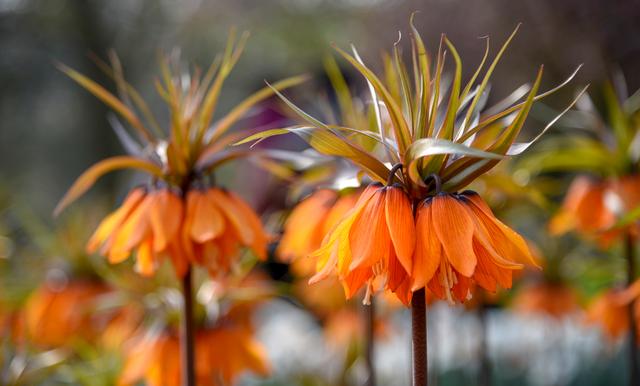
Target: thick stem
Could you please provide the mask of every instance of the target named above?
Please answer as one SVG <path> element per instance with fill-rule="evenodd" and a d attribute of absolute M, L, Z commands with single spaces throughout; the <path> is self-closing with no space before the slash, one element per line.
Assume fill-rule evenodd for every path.
<path fill-rule="evenodd" d="M 638 368 L 637 326 L 637 325 L 634 315 L 635 300 L 628 305 L 628 314 L 630 331 L 629 336 L 629 385 L 635 386 L 640 384 L 640 374 Z M 634 237 L 629 233 L 627 233 L 625 241 L 625 251 L 627 262 L 627 284 L 630 285 L 635 281 L 635 252 Z"/>
<path fill-rule="evenodd" d="M 427 386 L 428 377 L 427 360 L 427 336 L 426 313 L 425 288 L 423 288 L 413 293 L 412 302 L 411 300 L 412 314 L 412 337 L 413 371 L 413 386 Z"/>
<path fill-rule="evenodd" d="M 375 339 L 374 335 L 375 313 L 375 299 L 371 299 L 370 305 L 364 307 L 365 313 L 366 332 L 365 343 L 365 358 L 368 376 L 366 384 L 368 386 L 375 386 L 376 384 L 374 357 Z"/>
<path fill-rule="evenodd" d="M 191 268 L 189 268 L 182 281 L 183 306 L 184 304 L 180 344 L 181 347 L 182 386 L 196 386 L 195 375 L 195 357 L 194 334 L 193 311 L 192 276 Z"/>

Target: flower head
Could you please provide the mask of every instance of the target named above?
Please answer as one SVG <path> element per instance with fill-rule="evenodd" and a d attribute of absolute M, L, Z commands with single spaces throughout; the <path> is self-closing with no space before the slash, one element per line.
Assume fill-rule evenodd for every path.
<path fill-rule="evenodd" d="M 524 100 L 507 107 L 501 106 L 483 114 L 483 98 L 494 69 L 515 33 L 510 36 L 481 77 L 489 51 L 488 44 L 482 61 L 466 84 L 462 82 L 462 62 L 454 45 L 443 35 L 437 54 L 430 56 L 419 34 L 411 22 L 413 68 L 408 71 L 397 43 L 392 55 L 385 56 L 385 77 L 380 77 L 364 64 L 355 49 L 352 54 L 336 49 L 365 79 L 371 92 L 372 115 L 375 119 L 374 128 L 345 126 L 352 124 L 346 120 L 340 124 L 325 123 L 309 115 L 277 91 L 279 96 L 304 120 L 305 124 L 258 133 L 239 142 L 250 142 L 286 133 L 295 133 L 321 154 L 348 159 L 373 180 L 387 185 L 370 185 L 361 196 L 357 204 L 325 237 L 321 247 L 314 255 L 318 256 L 318 273 L 311 281 L 317 281 L 334 272 L 339 276 L 348 298 L 366 284 L 369 296 L 376 287 L 382 286 L 395 293 L 406 305 L 411 297 L 411 292 L 426 286 L 442 298 L 463 301 L 474 283 L 494 291 L 497 285 L 511 287 L 511 270 L 522 268 L 521 262 L 532 262 L 526 244 L 515 232 L 497 220 L 477 195 L 456 193 L 498 164 L 504 158 L 522 153 L 546 131 L 555 120 L 530 142 L 515 143 L 534 102 L 555 92 L 566 83 L 539 95 L 542 66 Z M 454 63 L 452 83 L 447 91 L 442 81 L 446 52 L 451 54 Z M 367 138 L 367 146 L 356 139 Z"/>
<path fill-rule="evenodd" d="M 442 299 L 463 301 L 471 296 L 470 290 L 473 283 L 491 292 L 495 292 L 498 286 L 510 289 L 512 282 L 512 271 L 522 269 L 524 264 L 537 265 L 531 254 L 526 242 L 520 235 L 494 217 L 492 212 L 476 192 L 466 191 L 459 194 L 440 193 L 426 200 L 419 206 L 416 221 L 416 231 L 419 236 L 414 258 L 415 268 L 413 272 L 414 283 L 411 287 L 415 290 L 426 285 L 437 296 Z"/>
<path fill-rule="evenodd" d="M 283 235 L 276 250 L 276 254 L 282 261 L 292 261 L 302 257 L 306 257 L 319 248 L 324 237 L 347 212 L 352 209 L 357 201 L 360 190 L 352 190 L 342 193 L 328 189 L 319 189 L 302 201 L 292 210 L 285 223 Z"/>
<path fill-rule="evenodd" d="M 539 282 L 525 287 L 520 290 L 513 301 L 513 306 L 516 311 L 525 314 L 544 314 L 555 318 L 560 319 L 580 309 L 576 291 L 568 285 L 561 282 Z"/>
<path fill-rule="evenodd" d="M 214 275 L 227 271 L 241 246 L 251 248 L 260 258 L 264 258 L 267 238 L 255 213 L 237 196 L 217 186 L 213 175 L 219 166 L 231 160 L 247 156 L 247 149 L 228 147 L 237 137 L 229 131 L 251 108 L 273 94 L 274 90 L 293 86 L 303 81 L 305 77 L 295 77 L 281 81 L 250 96 L 217 120 L 213 120 L 223 84 L 241 55 L 248 35 L 244 34 L 237 40 L 232 31 L 224 54 L 203 73 L 198 69 L 191 72 L 185 71 L 177 60 L 161 60 L 161 80 L 156 81 L 156 88 L 168 107 L 170 119 L 163 129 L 146 103 L 132 86 L 124 80 L 121 64 L 115 56 L 111 57 L 112 66 L 99 62 L 100 68 L 116 81 L 120 95 L 117 97 L 103 87 L 68 67 L 60 65 L 62 71 L 109 106 L 125 123 L 127 127 L 116 118 L 112 119 L 113 126 L 129 155 L 108 158 L 91 167 L 78 178 L 57 206 L 58 213 L 90 188 L 97 179 L 108 172 L 121 169 L 133 169 L 147 173 L 151 177 L 148 186 L 133 189 L 121 207 L 103 220 L 88 245 L 88 251 L 101 251 L 113 263 L 123 261 L 135 251 L 137 271 L 145 275 L 153 274 L 164 256 L 169 256 L 178 275 L 182 277 L 191 263 L 203 265 Z"/>
<path fill-rule="evenodd" d="M 408 273 L 411 272 L 412 256 L 415 244 L 415 228 L 409 198 L 400 186 L 383 186 L 379 184 L 372 184 L 362 193 L 355 206 L 333 229 L 326 237 L 321 248 L 313 254 L 318 257 L 318 272 L 310 281 L 314 282 L 323 279 L 335 269 L 342 281 L 348 299 L 367 283 L 367 301 L 372 291 L 375 278 L 382 276 L 387 277 L 386 287 L 393 292 L 401 291 L 405 295 L 410 284 Z"/>
<path fill-rule="evenodd" d="M 25 337 L 33 344 L 44 347 L 57 347 L 71 344 L 78 339 L 91 339 L 97 337 L 99 330 L 99 326 L 93 318 L 93 313 L 98 297 L 108 291 L 104 284 L 88 281 L 79 280 L 57 284 L 45 283 L 29 296 L 23 310 L 23 316 Z"/>
<path fill-rule="evenodd" d="M 629 319 L 628 304 L 620 300 L 620 291 L 615 289 L 609 289 L 596 297 L 587 308 L 586 322 L 589 324 L 594 324 L 599 326 L 607 338 L 615 341 L 624 335 L 629 329 Z"/>
<path fill-rule="evenodd" d="M 552 219 L 548 226 L 553 234 L 562 234 L 569 231 L 574 230 L 588 237 L 596 238 L 603 247 L 608 246 L 622 234 L 629 232 L 633 235 L 640 236 L 640 222 L 631 220 L 624 226 L 614 227 L 618 221 L 622 220 L 625 216 L 640 206 L 640 175 L 630 175 L 622 177 L 598 180 L 583 176 L 577 177 L 572 183 L 566 195 L 561 208 Z"/>
<path fill-rule="evenodd" d="M 228 326 L 217 328 L 205 328 L 197 331 L 195 338 L 197 362 L 195 368 L 198 385 L 216 385 L 220 379 L 227 385 L 234 384 L 239 375 L 247 370 L 265 377 L 270 371 L 265 349 L 254 339 L 251 331 L 237 326 Z M 177 334 L 168 332 L 158 334 L 141 336 L 127 351 L 124 368 L 118 381 L 118 385 L 123 386 L 137 384 L 141 379 L 151 386 L 179 386 L 181 382 L 180 353 L 180 346 Z"/>

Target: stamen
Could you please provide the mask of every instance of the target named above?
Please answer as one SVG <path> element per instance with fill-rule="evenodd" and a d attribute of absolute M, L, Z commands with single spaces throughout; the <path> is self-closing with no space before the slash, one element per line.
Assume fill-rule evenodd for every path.
<path fill-rule="evenodd" d="M 444 258 L 441 262 L 440 271 L 440 281 L 445 290 L 447 300 L 451 305 L 455 304 L 452 295 L 451 290 L 453 287 L 451 275 L 451 268 Z"/>
<path fill-rule="evenodd" d="M 363 305 L 370 305 L 371 303 L 371 298 L 373 294 L 373 279 L 369 279 L 367 283 L 367 286 L 365 296 L 363 300 Z"/>
<path fill-rule="evenodd" d="M 378 276 L 383 274 L 386 270 L 384 266 L 384 261 L 379 261 L 374 264 L 372 268 L 374 275 Z"/>

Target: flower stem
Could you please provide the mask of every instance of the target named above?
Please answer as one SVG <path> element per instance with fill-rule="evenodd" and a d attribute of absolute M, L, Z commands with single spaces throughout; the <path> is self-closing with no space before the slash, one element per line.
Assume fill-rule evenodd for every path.
<path fill-rule="evenodd" d="M 365 344 L 365 358 L 368 376 L 366 384 L 368 386 L 376 386 L 374 358 L 375 339 L 374 334 L 375 312 L 375 299 L 371 299 L 370 305 L 365 306 L 366 331 Z"/>
<path fill-rule="evenodd" d="M 413 293 L 412 302 L 411 300 L 412 316 L 412 343 L 413 365 L 413 386 L 427 386 L 428 373 L 427 362 L 427 336 L 426 313 L 425 288 L 423 288 Z"/>
<path fill-rule="evenodd" d="M 629 385 L 638 385 L 640 381 L 640 376 L 638 368 L 637 327 L 634 315 L 635 300 L 633 300 L 628 307 L 629 328 L 630 332 L 629 353 Z M 627 284 L 630 285 L 635 281 L 635 251 L 634 238 L 628 231 L 625 240 L 625 251 L 627 262 Z"/>
<path fill-rule="evenodd" d="M 480 326 L 480 333 L 479 352 L 480 362 L 479 381 L 479 385 L 484 386 L 489 386 L 492 384 L 491 375 L 491 365 L 488 353 L 488 336 L 487 313 L 487 307 L 484 301 L 484 296 L 480 295 L 480 303 L 477 310 Z"/>
<path fill-rule="evenodd" d="M 181 348 L 182 374 L 182 386 L 196 386 L 195 375 L 195 359 L 194 336 L 193 311 L 192 276 L 192 271 L 190 267 L 182 280 L 183 310 L 183 315 L 181 337 Z"/>

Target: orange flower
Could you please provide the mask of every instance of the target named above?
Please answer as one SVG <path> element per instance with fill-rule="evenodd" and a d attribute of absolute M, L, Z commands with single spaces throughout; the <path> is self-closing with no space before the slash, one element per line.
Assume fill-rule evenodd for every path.
<path fill-rule="evenodd" d="M 178 232 L 182 222 L 183 214 L 183 205 L 180 197 L 168 189 L 161 189 L 148 192 L 142 186 L 132 190 L 118 209 L 104 219 L 99 225 L 87 244 L 87 253 L 94 253 L 99 250 L 101 254 L 106 255 L 110 263 L 118 263 L 127 259 L 135 249 L 136 261 L 135 269 L 142 275 L 149 276 L 154 274 L 160 263 L 160 258 L 167 254 L 171 256 L 174 267 L 179 276 L 183 276 L 186 271 L 188 261 L 180 258 L 178 254 L 168 252 L 176 248 Z"/>
<path fill-rule="evenodd" d="M 640 176 L 635 175 L 606 180 L 596 180 L 583 176 L 576 178 L 572 183 L 567 193 L 561 209 L 552 219 L 549 225 L 550 232 L 557 235 L 575 230 L 590 237 L 596 237 L 603 247 L 607 247 L 622 234 L 628 231 L 635 235 L 640 234 L 640 224 L 630 224 L 626 229 L 610 229 L 616 222 L 619 217 L 640 206 Z"/>
<path fill-rule="evenodd" d="M 214 275 L 227 271 L 240 246 L 248 246 L 261 258 L 265 258 L 267 239 L 254 212 L 237 196 L 219 189 L 199 190 L 223 164 L 247 156 L 247 150 L 229 146 L 238 140 L 238 133 L 230 130 L 255 106 L 277 91 L 302 83 L 307 77 L 293 77 L 268 86 L 249 96 L 225 114 L 219 116 L 218 104 L 223 85 L 243 51 L 248 36 L 245 32 L 239 38 L 232 31 L 223 55 L 204 72 L 183 70 L 179 58 L 161 59 L 161 80 L 156 83 L 157 89 L 168 107 L 169 114 L 163 125 L 154 115 L 145 101 L 138 97 L 133 104 L 128 103 L 129 96 L 138 94 L 125 80 L 120 63 L 115 55 L 111 57 L 112 69 L 105 63 L 101 63 L 102 68 L 111 74 L 117 85 L 128 85 L 127 90 L 121 99 L 90 79 L 70 68 L 60 65 L 61 70 L 111 108 L 123 122 L 115 120 L 114 127 L 130 154 L 104 159 L 86 170 L 75 182 L 60 201 L 54 212 L 58 213 L 85 193 L 103 175 L 116 170 L 129 169 L 145 172 L 160 189 L 134 188 L 122 206 L 101 223 L 88 245 L 89 252 L 101 251 L 113 263 L 125 260 L 135 251 L 136 257 L 136 270 L 146 276 L 153 275 L 165 256 L 170 256 L 178 277 L 184 277 L 191 262 L 203 265 Z M 190 82 L 183 82 L 186 73 Z"/>
<path fill-rule="evenodd" d="M 471 297 L 470 289 L 474 283 L 491 292 L 495 292 L 498 284 L 504 288 L 510 288 L 512 283 L 512 272 L 523 267 L 522 263 L 536 264 L 524 239 L 510 228 L 495 218 L 491 210 L 475 192 L 467 191 L 460 194 L 440 193 L 426 200 L 417 208 L 416 229 L 419 236 L 413 261 L 412 286 L 413 291 L 427 286 L 438 298 L 462 302 Z"/>
<path fill-rule="evenodd" d="M 482 62 L 466 85 L 462 80 L 462 62 L 452 42 L 443 36 L 441 48 L 436 55 L 429 55 L 417 29 L 411 23 L 412 37 L 413 66 L 407 66 L 399 55 L 386 55 L 384 76 L 379 76 L 365 64 L 353 48 L 353 55 L 336 47 L 337 51 L 366 79 L 372 100 L 377 101 L 373 119 L 361 126 L 356 122 L 325 123 L 309 115 L 280 93 L 277 94 L 305 123 L 257 133 L 237 143 L 260 141 L 281 134 L 295 133 L 321 154 L 350 161 L 373 181 L 386 182 L 386 187 L 372 185 L 363 192 L 355 206 L 325 237 L 320 248 L 313 255 L 318 256 L 317 273 L 310 282 L 316 282 L 336 271 L 348 298 L 367 283 L 366 303 L 377 284 L 383 285 L 407 305 L 414 291 L 429 286 L 437 296 L 460 300 L 466 299 L 472 282 L 495 291 L 497 283 L 508 288 L 511 284 L 511 271 L 522 265 L 507 259 L 531 261 L 528 249 L 521 237 L 496 219 L 484 203 L 480 204 L 461 195 L 435 196 L 443 189 L 448 192 L 460 191 L 493 168 L 506 156 L 518 155 L 527 150 L 557 119 L 549 124 L 530 142 L 515 142 L 535 101 L 559 88 L 538 95 L 542 77 L 542 66 L 525 100 L 507 106 L 499 106 L 483 113 L 479 103 L 494 69 L 516 31 L 507 40 L 485 72 Z M 447 51 L 454 54 L 455 76 L 444 100 L 440 103 L 442 75 Z M 422 206 L 416 246 L 415 204 L 427 199 L 428 203 Z M 353 105 L 351 95 L 343 95 L 341 106 Z M 417 87 L 399 87 L 398 79 L 408 80 Z M 438 249 L 427 255 L 423 252 L 427 247 Z M 457 215 L 448 213 L 450 207 Z"/>
<path fill-rule="evenodd" d="M 110 315 L 110 319 L 101 330 L 100 337 L 100 343 L 106 348 L 112 350 L 118 350 L 130 339 L 134 338 L 138 330 L 141 326 L 144 318 L 144 311 L 133 304 L 128 304 Z"/>
<path fill-rule="evenodd" d="M 252 336 L 252 332 L 244 328 L 236 326 L 225 326 L 214 328 L 207 328 L 197 331 L 195 338 L 196 362 L 195 370 L 198 385 L 219 385 L 221 380 L 226 385 L 231 385 L 243 371 L 250 371 L 266 377 L 270 371 L 265 350 Z M 139 339 L 127 350 L 124 368 L 118 381 L 119 386 L 133 385 L 142 380 L 149 386 L 179 386 L 181 382 L 180 355 L 179 340 L 176 334 L 166 332 L 155 336 L 148 335 Z"/>
<path fill-rule="evenodd" d="M 336 269 L 343 285 L 347 298 L 350 298 L 367 283 L 367 292 L 365 303 L 369 301 L 373 288 L 374 280 L 378 277 L 386 277 L 386 288 L 397 294 L 404 304 L 408 304 L 411 280 L 408 273 L 412 271 L 412 258 L 416 238 L 411 205 L 408 197 L 402 189 L 396 185 L 384 187 L 379 184 L 372 184 L 363 192 L 352 211 L 341 220 L 325 238 L 320 249 L 313 254 L 318 257 L 318 272 L 309 282 L 314 283 L 326 277 Z"/>
<path fill-rule="evenodd" d="M 355 205 L 360 191 L 358 190 L 341 195 L 335 191 L 327 189 L 320 189 L 298 204 L 291 212 L 284 226 L 284 232 L 275 254 L 282 260 L 290 262 L 298 258 L 306 257 L 319 248 L 324 237 L 347 212 Z"/>
<path fill-rule="evenodd" d="M 579 308 L 577 294 L 572 288 L 562 283 L 543 282 L 539 282 L 524 288 L 517 294 L 513 302 L 515 310 L 524 314 L 545 314 L 559 319 L 578 310 Z"/>
<path fill-rule="evenodd" d="M 95 305 L 96 298 L 108 290 L 103 284 L 87 281 L 73 281 L 58 288 L 46 283 L 37 289 L 28 299 L 25 305 L 23 314 L 27 339 L 38 346 L 51 347 L 61 346 L 72 343 L 74 339 L 92 339 L 98 332 L 98 327 L 94 321 L 92 312 Z"/>
<path fill-rule="evenodd" d="M 99 249 L 101 253 L 108 256 L 109 262 L 118 263 L 128 258 L 136 250 L 136 270 L 143 275 L 149 276 L 154 274 L 164 256 L 169 255 L 178 275 L 183 276 L 187 269 L 189 262 L 205 266 L 212 276 L 228 271 L 241 246 L 248 246 L 262 259 L 266 258 L 266 249 L 268 238 L 262 228 L 259 218 L 248 205 L 233 193 L 214 188 L 203 191 L 197 189 L 188 191 L 185 205 L 180 197 L 168 189 L 161 189 L 148 192 L 143 188 L 134 188 L 118 209 L 102 221 L 88 243 L 87 251 L 92 254 Z"/>
<path fill-rule="evenodd" d="M 186 214 L 180 237 L 180 244 L 188 260 L 206 268 L 213 277 L 229 271 L 234 261 L 238 256 L 240 246 L 248 247 L 262 260 L 266 259 L 269 237 L 263 229 L 259 217 L 244 201 L 232 192 L 215 188 L 210 188 L 205 190 L 194 189 L 188 191 L 186 201 Z"/>
<path fill-rule="evenodd" d="M 612 340 L 616 340 L 626 333 L 629 329 L 628 303 L 621 301 L 621 290 L 610 289 L 597 296 L 593 302 L 588 307 L 586 321 L 589 324 L 598 324 L 607 337 Z"/>

